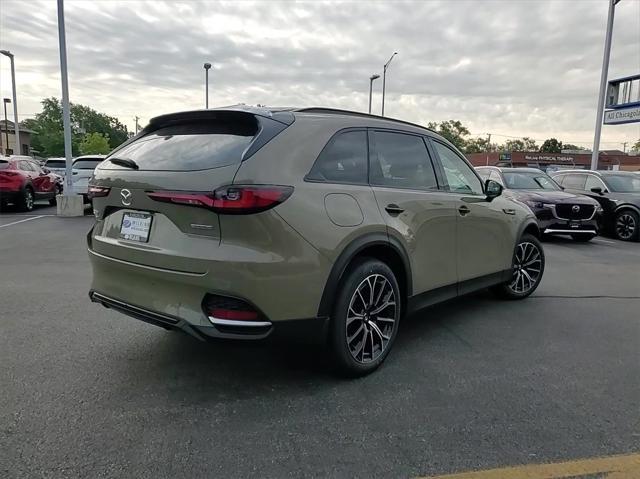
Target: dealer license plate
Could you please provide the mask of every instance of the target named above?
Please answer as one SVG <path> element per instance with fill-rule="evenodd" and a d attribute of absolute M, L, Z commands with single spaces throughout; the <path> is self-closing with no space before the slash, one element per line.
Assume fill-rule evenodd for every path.
<path fill-rule="evenodd" d="M 120 231 L 120 236 L 122 239 L 146 243 L 148 241 L 150 229 L 152 221 L 152 214 L 139 212 L 141 213 L 124 213 L 123 216 Z"/>

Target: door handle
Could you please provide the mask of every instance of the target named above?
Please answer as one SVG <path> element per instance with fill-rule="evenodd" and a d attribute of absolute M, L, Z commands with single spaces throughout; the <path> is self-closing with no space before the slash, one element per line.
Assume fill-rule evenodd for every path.
<path fill-rule="evenodd" d="M 405 209 L 401 208 L 396 204 L 388 204 L 385 208 L 386 211 L 391 215 L 396 215 L 400 214 L 405 211 L 403 210 Z"/>
<path fill-rule="evenodd" d="M 465 216 L 471 212 L 470 208 L 464 205 L 463 205 L 458 208 L 458 211 L 461 216 Z"/>

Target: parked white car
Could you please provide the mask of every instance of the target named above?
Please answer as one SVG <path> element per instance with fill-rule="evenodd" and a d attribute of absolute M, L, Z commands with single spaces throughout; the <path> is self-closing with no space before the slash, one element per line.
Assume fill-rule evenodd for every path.
<path fill-rule="evenodd" d="M 87 198 L 88 186 L 89 181 L 97 165 L 103 161 L 106 155 L 86 155 L 84 156 L 80 156 L 74 159 L 73 164 L 73 192 L 76 194 L 80 194 Z"/>
<path fill-rule="evenodd" d="M 48 170 L 61 176 L 64 178 L 66 172 L 65 167 L 66 169 L 66 162 L 65 158 L 48 158 L 45 162 L 43 166 L 48 169 Z"/>

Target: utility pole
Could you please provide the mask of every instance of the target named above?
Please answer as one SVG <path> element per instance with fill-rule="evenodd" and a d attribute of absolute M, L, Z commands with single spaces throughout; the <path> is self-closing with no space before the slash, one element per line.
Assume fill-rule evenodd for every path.
<path fill-rule="evenodd" d="M 381 116 L 385 117 L 384 116 L 385 99 L 386 83 L 386 72 L 389 66 L 395 55 L 397 55 L 397 52 L 394 52 L 392 56 L 389 58 L 388 62 L 384 64 L 383 71 L 383 76 L 382 97 L 382 101 Z"/>
<path fill-rule="evenodd" d="M 139 130 L 138 123 L 138 122 L 140 118 L 137 116 L 134 117 L 135 121 L 135 133 L 137 136 L 138 132 L 138 128 Z"/>
<path fill-rule="evenodd" d="M 488 133 L 486 152 L 486 164 L 488 167 L 489 163 L 489 155 L 490 145 L 491 135 L 492 134 Z"/>
<path fill-rule="evenodd" d="M 591 163 L 591 170 L 597 170 L 599 157 L 599 151 L 602 126 L 603 122 L 604 106 L 611 46 L 612 32 L 614 19 L 615 5 L 621 0 L 609 0 L 609 6 L 604 50 L 600 84 L 600 88 L 597 109 L 594 140 Z"/>
<path fill-rule="evenodd" d="M 372 87 L 373 81 L 379 78 L 381 76 L 377 74 L 375 74 L 370 77 L 370 83 L 369 100 L 369 104 L 368 113 L 371 114 L 372 108 Z"/>
<path fill-rule="evenodd" d="M 4 107 L 5 129 L 5 139 L 6 143 L 5 148 L 5 156 L 9 156 L 8 150 L 9 148 L 8 126 L 7 111 L 7 103 L 11 103 L 11 99 L 5 98 L 3 100 Z"/>
<path fill-rule="evenodd" d="M 209 69 L 213 66 L 209 63 L 205 63 L 204 65 L 205 73 L 205 108 L 209 110 Z"/>
<path fill-rule="evenodd" d="M 629 143 L 627 142 L 622 142 L 623 146 L 623 153 L 626 153 L 626 145 Z"/>
<path fill-rule="evenodd" d="M 19 123 L 17 109 L 17 102 L 16 83 L 15 78 L 14 55 L 10 51 L 4 50 L 0 50 L 0 54 L 4 55 L 10 58 L 12 85 L 13 107 L 14 115 L 15 145 L 16 143 L 17 154 L 22 154 L 21 147 L 19 131 Z"/>
<path fill-rule="evenodd" d="M 62 92 L 63 121 L 64 139 L 64 146 L 66 162 L 64 196 L 73 196 L 72 159 L 72 149 L 69 102 L 67 64 L 65 27 L 64 18 L 64 4 L 63 0 L 57 0 L 59 40 L 61 70 Z"/>

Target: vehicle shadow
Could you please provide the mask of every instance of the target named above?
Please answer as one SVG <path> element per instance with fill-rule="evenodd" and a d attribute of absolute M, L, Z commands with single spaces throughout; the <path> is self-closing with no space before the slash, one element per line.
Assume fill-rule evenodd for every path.
<path fill-rule="evenodd" d="M 371 387 L 379 382 L 386 383 L 391 381 L 402 387 L 401 383 L 411 379 L 406 374 L 405 359 L 426 354 L 434 346 L 455 358 L 457 349 L 469 347 L 452 331 L 459 322 L 481 320 L 478 316 L 470 316 L 471 312 L 490 307 L 493 296 L 486 291 L 428 308 L 403 319 L 393 350 L 383 366 L 371 375 L 356 380 L 343 377 L 334 370 L 325 346 L 275 341 L 252 342 L 219 340 L 208 342 L 199 342 L 180 332 L 162 332 L 153 336 L 159 340 L 146 344 L 139 344 L 150 339 L 144 334 L 130 346 L 137 350 L 131 355 L 140 356 L 140 350 L 145 350 L 144 359 L 121 363 L 127 370 L 120 373 L 135 378 L 136 388 L 165 391 L 168 397 L 191 404 L 218 400 L 245 399 L 277 394 L 288 397 L 300 394 L 310 394 L 340 384 L 351 384 L 355 387 Z M 130 388 L 132 383 L 127 383 L 126 388 Z M 446 352 L 449 345 L 452 351 Z"/>

